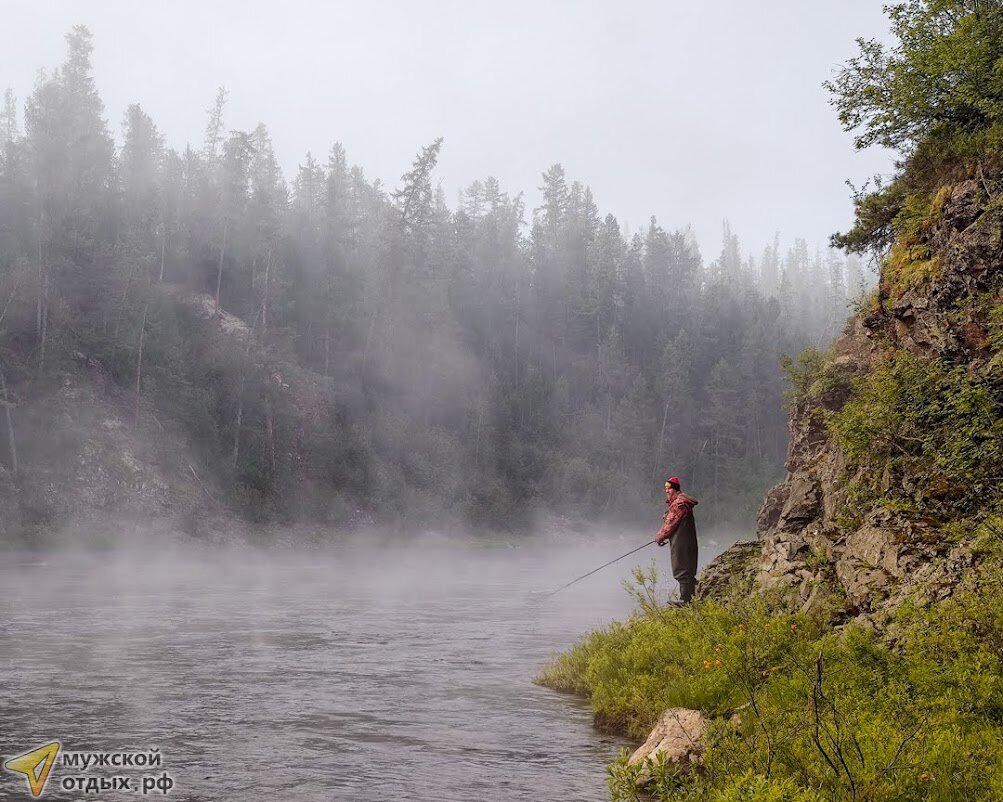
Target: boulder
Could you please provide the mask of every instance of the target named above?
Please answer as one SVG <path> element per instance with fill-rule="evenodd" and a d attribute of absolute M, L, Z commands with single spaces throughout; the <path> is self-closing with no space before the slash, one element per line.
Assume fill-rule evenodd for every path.
<path fill-rule="evenodd" d="M 686 773 L 701 763 L 705 746 L 704 739 L 707 728 L 707 720 L 700 711 L 684 708 L 670 708 L 663 712 L 645 743 L 629 757 L 628 765 L 642 767 L 637 779 L 638 786 L 644 786 L 652 779 L 651 766 L 662 760 L 674 767 L 681 773 Z"/>

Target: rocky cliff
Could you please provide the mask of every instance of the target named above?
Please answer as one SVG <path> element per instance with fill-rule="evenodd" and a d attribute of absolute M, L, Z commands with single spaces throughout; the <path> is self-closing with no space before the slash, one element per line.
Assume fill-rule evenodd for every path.
<path fill-rule="evenodd" d="M 976 558 L 964 529 L 986 524 L 995 504 L 994 464 L 999 455 L 995 424 L 1001 419 L 1003 290 L 1003 182 L 988 180 L 981 173 L 915 202 L 897 218 L 898 237 L 883 261 L 878 291 L 849 323 L 792 402 L 786 479 L 768 493 L 758 515 L 757 540 L 735 545 L 704 572 L 701 595 L 720 598 L 739 586 L 778 595 L 789 608 L 808 607 L 824 598 L 844 615 L 877 618 L 911 596 L 931 601 L 948 596 Z M 924 376 L 934 369 L 942 380 L 922 385 L 925 396 L 910 393 L 907 375 L 895 367 L 911 360 L 918 366 L 915 375 Z M 887 400 L 871 387 L 883 374 L 896 377 L 898 395 Z M 870 442 L 850 435 L 846 405 L 850 403 Z M 945 444 L 944 438 L 962 430 L 957 421 L 975 421 L 983 413 L 985 423 Z M 968 460 L 964 471 L 943 455 L 952 448 Z M 952 395 L 961 386 L 968 395 L 959 402 Z M 907 434 L 899 424 L 908 417 L 914 423 Z M 937 435 L 936 424 L 943 421 L 947 434 Z M 867 407 L 860 399 L 869 394 L 874 403 Z M 888 412 L 888 425 L 876 419 Z"/>

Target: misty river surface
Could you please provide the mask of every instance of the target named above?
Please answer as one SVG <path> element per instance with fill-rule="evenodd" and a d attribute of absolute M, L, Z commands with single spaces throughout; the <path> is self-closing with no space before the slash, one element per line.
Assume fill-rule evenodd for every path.
<path fill-rule="evenodd" d="M 176 783 L 167 799 L 196 800 L 529 800 L 606 800 L 605 765 L 626 742 L 595 731 L 587 703 L 533 685 L 530 680 L 554 652 L 566 648 L 586 631 L 627 615 L 633 605 L 619 581 L 654 556 L 667 577 L 669 554 L 653 546 L 550 598 L 540 595 L 630 549 L 637 541 L 619 540 L 601 545 L 530 546 L 438 545 L 376 548 L 344 545 L 322 550 L 115 552 L 103 556 L 5 555 L 0 568 L 0 754 L 5 759 L 57 739 L 68 752 L 129 752 L 160 748 L 165 770 Z M 119 774 L 138 778 L 152 770 L 72 769 L 56 762 L 44 798 L 84 798 L 59 789 L 64 777 Z M 23 776 L 1 773 L 0 799 L 29 798 Z"/>

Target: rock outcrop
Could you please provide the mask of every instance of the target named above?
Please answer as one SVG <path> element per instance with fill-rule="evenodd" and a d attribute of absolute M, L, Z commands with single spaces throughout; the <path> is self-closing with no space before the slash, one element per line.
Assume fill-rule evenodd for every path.
<path fill-rule="evenodd" d="M 697 598 L 720 598 L 726 596 L 736 590 L 736 579 L 748 575 L 751 567 L 757 563 L 762 549 L 758 541 L 740 541 L 719 555 L 705 567 L 700 577 L 697 590 Z"/>
<path fill-rule="evenodd" d="M 992 358 L 989 333 L 992 324 L 977 298 L 995 292 L 993 281 L 1003 274 L 1003 193 L 982 181 L 968 180 L 939 193 L 934 217 L 919 228 L 918 243 L 930 253 L 929 275 L 916 286 L 895 286 L 883 274 L 875 303 L 853 318 L 828 354 L 819 388 L 792 408 L 786 479 L 768 492 L 757 518 L 757 554 L 748 543 L 737 544 L 709 567 L 702 578 L 701 596 L 724 597 L 730 587 L 748 585 L 759 592 L 778 591 L 793 609 L 812 606 L 820 586 L 843 600 L 848 614 L 869 614 L 894 607 L 905 596 L 921 590 L 931 601 L 949 594 L 973 559 L 964 547 L 945 542 L 933 525 L 882 508 L 857 509 L 846 494 L 854 469 L 826 431 L 825 415 L 841 410 L 851 394 L 853 378 L 870 370 L 878 360 L 899 351 L 967 366 L 971 373 Z M 883 492 L 916 490 L 907 484 L 916 478 L 885 475 L 881 480 Z"/>
<path fill-rule="evenodd" d="M 663 712 L 645 743 L 630 756 L 628 765 L 641 767 L 637 776 L 637 784 L 642 787 L 652 780 L 652 768 L 663 762 L 678 772 L 685 773 L 701 763 L 704 750 L 704 739 L 707 729 L 707 721 L 700 711 L 684 708 L 670 708 Z"/>

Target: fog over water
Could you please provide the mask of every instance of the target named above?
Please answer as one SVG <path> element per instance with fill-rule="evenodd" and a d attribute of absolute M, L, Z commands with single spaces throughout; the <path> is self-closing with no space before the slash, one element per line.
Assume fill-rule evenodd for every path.
<path fill-rule="evenodd" d="M 134 751 L 160 747 L 165 769 L 177 784 L 168 798 L 199 801 L 247 799 L 318 800 L 601 800 L 607 798 L 603 768 L 625 742 L 593 730 L 587 703 L 532 685 L 530 680 L 554 652 L 572 644 L 583 632 L 628 615 L 632 604 L 619 582 L 654 556 L 668 575 L 668 553 L 651 547 L 550 598 L 542 594 L 644 541 L 643 536 L 598 542 L 505 546 L 467 543 L 377 547 L 350 545 L 321 549 L 120 551 L 99 555 L 8 555 L 0 569 L 5 594 L 0 602 L 0 754 L 11 756 L 58 738 L 67 752 Z M 115 771 L 92 768 L 85 772 L 56 765 L 45 797 L 75 799 L 58 785 L 67 776 L 98 777 Z M 0 798 L 12 798 L 24 780 L 7 773 L 0 776 Z M 705 545 L 702 563 L 716 550 Z"/>

